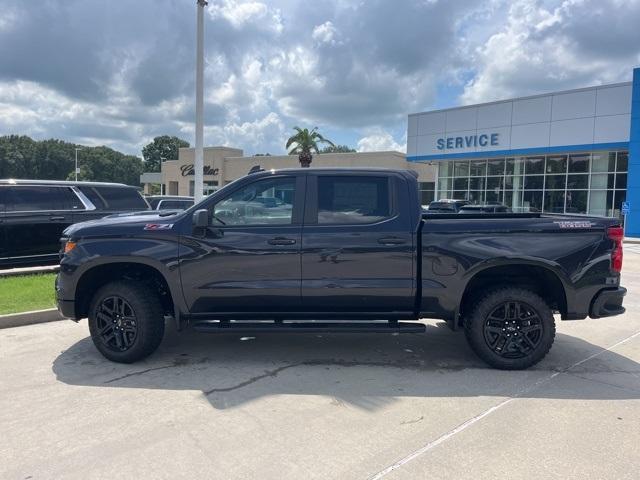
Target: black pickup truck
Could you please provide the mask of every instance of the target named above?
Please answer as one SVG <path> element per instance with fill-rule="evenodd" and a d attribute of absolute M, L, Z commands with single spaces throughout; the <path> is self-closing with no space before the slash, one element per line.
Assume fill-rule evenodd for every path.
<path fill-rule="evenodd" d="M 62 239 L 61 268 L 56 283 L 58 308 L 63 315 L 74 320 L 88 317 L 90 332 L 97 349 L 110 360 L 129 363 L 150 355 L 162 341 L 166 321 L 205 332 L 422 332 L 425 328 L 419 318 L 445 319 L 454 330 L 462 327 L 473 350 L 491 366 L 504 369 L 525 369 L 544 358 L 555 337 L 554 313 L 564 320 L 605 317 L 624 313 L 622 303 L 626 290 L 619 285 L 622 262 L 622 229 L 616 219 L 525 214 L 422 214 L 416 177 L 412 172 L 378 169 L 294 169 L 278 171 L 259 171 L 231 183 L 183 213 L 164 217 L 126 217 L 79 223 L 67 228 Z"/>

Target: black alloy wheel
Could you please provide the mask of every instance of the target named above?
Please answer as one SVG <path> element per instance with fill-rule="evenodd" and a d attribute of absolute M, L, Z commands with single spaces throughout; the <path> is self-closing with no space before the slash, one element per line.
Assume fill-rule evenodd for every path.
<path fill-rule="evenodd" d="M 96 314 L 96 321 L 99 337 L 105 347 L 115 351 L 122 352 L 131 348 L 135 341 L 138 333 L 137 320 L 134 310 L 131 306 L 124 298 L 115 295 L 103 299 L 98 308 Z"/>
<path fill-rule="evenodd" d="M 495 308 L 487 317 L 484 327 L 484 338 L 487 345 L 495 354 L 505 358 L 514 359 L 526 357 L 538 348 L 543 337 L 543 324 L 536 310 L 526 303 L 518 301 L 506 301 Z"/>

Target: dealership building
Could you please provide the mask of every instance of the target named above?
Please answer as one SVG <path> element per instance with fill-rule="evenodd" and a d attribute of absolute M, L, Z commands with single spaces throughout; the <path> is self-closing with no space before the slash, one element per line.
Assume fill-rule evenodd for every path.
<path fill-rule="evenodd" d="M 632 82 L 592 87 L 408 115 L 407 162 L 431 165 L 436 169 L 435 198 L 466 198 L 475 203 L 503 202 L 515 211 L 533 211 L 618 217 L 629 210 L 626 219 L 626 234 L 640 236 L 640 69 L 634 69 Z"/>
<path fill-rule="evenodd" d="M 296 168 L 300 166 L 297 155 L 277 155 L 243 156 L 243 150 L 236 148 L 217 146 L 204 148 L 203 165 L 204 193 L 209 194 L 221 187 L 247 174 L 253 167 L 258 166 L 264 169 L 277 169 Z M 418 180 L 423 192 L 423 203 L 427 203 L 433 199 L 436 168 L 427 164 L 407 162 L 405 154 L 397 151 L 381 151 L 374 152 L 332 153 L 314 154 L 311 167 L 344 167 L 349 168 L 374 167 L 415 170 L 418 174 Z M 150 184 L 161 184 L 163 193 L 171 195 L 193 196 L 195 180 L 195 148 L 180 148 L 178 158 L 162 162 L 161 173 L 146 173 L 141 176 L 141 183 L 145 185 L 145 193 L 148 193 Z"/>

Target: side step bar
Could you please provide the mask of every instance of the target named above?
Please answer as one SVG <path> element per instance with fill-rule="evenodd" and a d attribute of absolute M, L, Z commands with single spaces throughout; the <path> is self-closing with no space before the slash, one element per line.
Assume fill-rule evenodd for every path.
<path fill-rule="evenodd" d="M 265 322 L 236 321 L 200 321 L 192 324 L 192 328 L 198 332 L 215 333 L 340 333 L 421 333 L 425 331 L 425 325 L 417 322 L 399 322 L 395 321 L 383 322 Z"/>

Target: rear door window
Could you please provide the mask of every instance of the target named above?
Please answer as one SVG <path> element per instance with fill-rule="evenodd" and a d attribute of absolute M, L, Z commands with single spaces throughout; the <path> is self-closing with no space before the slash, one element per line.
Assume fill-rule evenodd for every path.
<path fill-rule="evenodd" d="M 106 205 L 103 200 L 93 187 L 87 186 L 80 186 L 79 188 L 82 193 L 90 200 L 97 209 L 105 209 Z"/>
<path fill-rule="evenodd" d="M 391 216 L 391 208 L 389 182 L 387 177 L 364 176 L 318 176 L 318 224 L 362 224 L 378 222 Z"/>
<path fill-rule="evenodd" d="M 100 198 L 106 209 L 111 210 L 119 210 L 123 211 L 130 210 L 145 210 L 149 208 L 147 204 L 138 191 L 133 188 L 104 186 L 97 186 L 92 187 Z"/>
<path fill-rule="evenodd" d="M 67 187 L 35 186 L 14 186 L 8 187 L 8 191 L 7 211 L 23 212 L 40 211 L 79 210 L 84 208 L 78 197 Z"/>
<path fill-rule="evenodd" d="M 161 200 L 162 199 L 152 198 L 148 198 L 146 199 L 152 209 L 157 209 L 158 206 Z"/>

